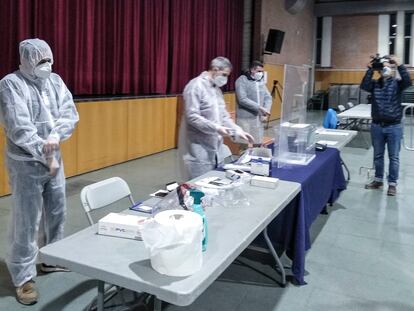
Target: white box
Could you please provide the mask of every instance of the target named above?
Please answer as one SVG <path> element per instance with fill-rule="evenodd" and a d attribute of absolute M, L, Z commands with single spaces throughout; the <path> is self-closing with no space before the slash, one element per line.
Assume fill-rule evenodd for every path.
<path fill-rule="evenodd" d="M 279 180 L 278 178 L 267 177 L 261 176 L 253 176 L 250 183 L 253 186 L 261 187 L 266 188 L 276 188 L 276 186 Z"/>
<path fill-rule="evenodd" d="M 256 175 L 269 176 L 270 172 L 270 170 L 271 158 L 265 157 L 260 157 L 252 156 L 251 163 L 250 161 L 251 169 L 251 173 Z"/>
<path fill-rule="evenodd" d="M 119 237 L 133 239 L 137 240 L 141 240 L 141 235 L 140 231 L 142 224 L 149 218 L 142 216 L 132 215 L 116 213 L 110 213 L 98 221 L 98 234 Z"/>

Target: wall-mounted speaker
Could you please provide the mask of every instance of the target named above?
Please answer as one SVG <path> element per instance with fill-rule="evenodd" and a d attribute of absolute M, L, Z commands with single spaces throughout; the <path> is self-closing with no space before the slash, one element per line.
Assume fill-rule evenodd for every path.
<path fill-rule="evenodd" d="M 270 29 L 268 33 L 267 39 L 266 42 L 265 51 L 273 53 L 280 53 L 283 44 L 284 36 L 285 32 L 278 30 L 274 29 Z"/>

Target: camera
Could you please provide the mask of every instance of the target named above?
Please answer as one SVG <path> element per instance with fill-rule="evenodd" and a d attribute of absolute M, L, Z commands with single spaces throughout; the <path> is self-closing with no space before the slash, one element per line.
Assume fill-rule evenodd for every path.
<path fill-rule="evenodd" d="M 382 56 L 381 58 L 380 54 L 377 53 L 375 56 L 371 56 L 371 60 L 370 62 L 373 70 L 381 71 L 382 70 L 384 66 L 383 67 L 383 62 L 387 61 L 388 62 L 390 61 L 390 57 L 388 56 Z"/>

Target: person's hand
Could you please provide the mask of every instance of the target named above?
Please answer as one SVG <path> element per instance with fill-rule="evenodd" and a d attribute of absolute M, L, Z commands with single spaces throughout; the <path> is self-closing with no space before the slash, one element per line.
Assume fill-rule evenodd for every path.
<path fill-rule="evenodd" d="M 397 66 L 399 65 L 400 61 L 401 60 L 397 59 L 399 58 L 393 55 L 390 55 L 389 59 L 389 63 L 394 65 Z"/>
<path fill-rule="evenodd" d="M 49 136 L 43 146 L 43 153 L 47 156 L 53 153 L 54 151 L 59 149 L 59 141 L 56 137 L 52 136 Z"/>
<path fill-rule="evenodd" d="M 231 128 L 223 127 L 225 126 L 220 126 L 218 129 L 218 133 L 223 136 L 231 136 L 231 132 L 232 130 Z"/>
<path fill-rule="evenodd" d="M 56 176 L 58 170 L 60 166 L 60 165 L 55 156 L 52 156 L 47 158 L 47 163 L 49 170 L 49 174 L 54 177 L 55 176 Z"/>
<path fill-rule="evenodd" d="M 266 123 L 268 121 L 269 117 L 270 116 L 262 116 L 261 118 L 261 122 Z"/>
<path fill-rule="evenodd" d="M 238 134 L 240 138 L 241 138 L 247 141 L 251 144 L 255 143 L 254 142 L 254 140 L 253 136 L 246 132 L 239 132 Z"/>
<path fill-rule="evenodd" d="M 259 107 L 259 109 L 260 113 L 264 116 L 270 116 L 270 112 L 268 111 L 263 107 Z"/>

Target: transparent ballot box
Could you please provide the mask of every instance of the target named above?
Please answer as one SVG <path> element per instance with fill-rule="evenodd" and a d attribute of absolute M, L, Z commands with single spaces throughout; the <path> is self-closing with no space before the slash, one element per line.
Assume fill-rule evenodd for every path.
<path fill-rule="evenodd" d="M 279 146 L 278 163 L 278 167 L 282 167 L 287 164 L 306 165 L 315 157 L 315 133 L 316 127 L 310 124 L 283 122 L 280 127 Z"/>

